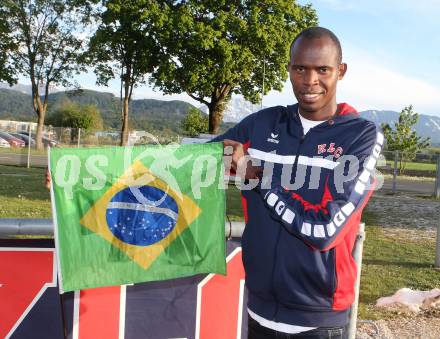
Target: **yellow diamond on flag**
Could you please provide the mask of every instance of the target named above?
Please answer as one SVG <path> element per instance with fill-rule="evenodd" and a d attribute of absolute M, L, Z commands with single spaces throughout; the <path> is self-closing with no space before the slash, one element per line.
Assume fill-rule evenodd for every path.
<path fill-rule="evenodd" d="M 193 200 L 184 194 L 180 194 L 174 190 L 165 182 L 159 178 L 140 162 L 136 161 L 115 183 L 86 213 L 80 221 L 82 225 L 97 234 L 124 253 L 141 267 L 146 270 L 162 252 L 200 215 L 201 210 Z M 153 200 L 144 196 L 144 192 L 153 192 L 158 199 Z M 129 195 L 125 194 L 129 190 Z M 125 200 L 120 199 L 125 196 Z M 119 215 L 115 219 L 114 215 Z"/>

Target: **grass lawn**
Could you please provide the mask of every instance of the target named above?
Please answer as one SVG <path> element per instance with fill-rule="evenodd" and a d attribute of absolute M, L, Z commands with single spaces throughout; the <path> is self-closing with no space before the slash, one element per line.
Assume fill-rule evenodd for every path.
<path fill-rule="evenodd" d="M 0 154 L 22 154 L 27 155 L 28 153 L 28 148 L 26 147 L 22 148 L 0 148 Z M 32 155 L 47 155 L 47 148 L 41 149 L 43 150 L 38 150 L 34 148 L 31 147 L 31 151 L 30 149 Z"/>
<path fill-rule="evenodd" d="M 436 171 L 436 165 L 435 163 L 431 163 L 411 162 L 407 162 L 405 168 L 405 170 L 409 170 L 428 171 Z M 393 168 L 394 166 L 394 161 L 392 160 L 387 160 L 386 162 L 388 167 Z M 398 165 L 399 167 L 399 163 L 398 161 Z"/>
<path fill-rule="evenodd" d="M 233 221 L 244 221 L 242 205 L 241 204 L 241 196 L 239 191 L 236 187 L 235 185 L 229 185 L 227 190 L 226 191 L 226 203 L 227 209 L 226 213 L 230 220 Z"/>
<path fill-rule="evenodd" d="M 45 169 L 39 168 L 32 168 L 28 169 L 23 167 L 8 166 L 0 165 L 0 218 L 51 218 L 50 197 L 49 192 L 44 186 L 44 177 Z"/>
<path fill-rule="evenodd" d="M 416 239 L 407 237 L 403 234 L 397 238 L 395 234 L 389 235 L 381 226 L 367 226 L 361 277 L 361 287 L 359 313 L 359 317 L 363 319 L 370 319 L 389 318 L 399 315 L 395 312 L 385 311 L 377 309 L 373 306 L 378 298 L 384 296 L 392 295 L 399 289 L 405 287 L 422 290 L 429 290 L 438 287 L 439 277 L 440 272 L 433 267 L 435 256 L 435 239 Z"/>
<path fill-rule="evenodd" d="M 395 317 L 396 313 L 377 309 L 373 306 L 379 297 L 390 295 L 399 289 L 405 287 L 423 290 L 429 290 L 438 286 L 440 272 L 433 268 L 435 252 L 435 239 L 418 239 L 401 234 L 401 236 L 391 235 L 381 226 L 379 217 L 370 212 L 364 214 L 363 219 L 366 223 L 366 239 L 364 246 L 359 313 L 360 319 L 374 319 Z M 29 169 L 18 167 L 0 165 L 0 218 L 14 217 L 23 218 L 51 218 L 49 193 L 44 186 L 44 169 L 33 168 Z M 243 220 L 240 193 L 234 186 L 230 186 L 226 192 L 227 208 L 227 213 L 231 220 Z"/>

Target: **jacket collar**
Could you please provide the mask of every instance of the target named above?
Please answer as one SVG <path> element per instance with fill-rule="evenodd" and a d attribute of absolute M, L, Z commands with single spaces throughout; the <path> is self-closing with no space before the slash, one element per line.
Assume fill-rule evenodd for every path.
<path fill-rule="evenodd" d="M 340 116 L 349 114 L 353 114 L 357 116 L 359 115 L 356 109 L 354 108 L 350 105 L 346 103 L 341 103 L 337 105 L 337 114 L 335 115 Z"/>
<path fill-rule="evenodd" d="M 359 114 L 355 108 L 350 105 L 346 103 L 341 103 L 337 105 L 337 114 L 326 122 L 316 126 L 316 128 L 334 125 L 346 122 L 354 119 L 359 118 Z M 297 104 L 287 106 L 288 111 L 290 117 L 299 122 L 300 122 L 298 110 L 298 104 Z"/>

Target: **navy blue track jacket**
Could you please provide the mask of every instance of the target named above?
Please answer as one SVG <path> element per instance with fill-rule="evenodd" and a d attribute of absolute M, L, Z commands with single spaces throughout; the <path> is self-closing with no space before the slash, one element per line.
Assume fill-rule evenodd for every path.
<path fill-rule="evenodd" d="M 359 117 L 356 111 L 348 104 L 338 104 L 338 113 L 335 117 L 314 127 L 304 136 L 297 105 L 267 108 L 249 116 L 215 140 L 231 139 L 243 143 L 250 156 L 264 167 L 263 179 L 256 189 L 242 191 L 246 227 L 242 237 L 243 261 L 246 274 L 246 283 L 249 293 L 249 309 L 266 319 L 289 324 L 314 327 L 333 326 L 344 326 L 348 321 L 348 311 L 354 299 L 354 286 L 357 269 L 352 254 L 362 210 L 371 195 L 374 184 L 374 170 L 384 142 L 384 136 L 375 124 Z"/>

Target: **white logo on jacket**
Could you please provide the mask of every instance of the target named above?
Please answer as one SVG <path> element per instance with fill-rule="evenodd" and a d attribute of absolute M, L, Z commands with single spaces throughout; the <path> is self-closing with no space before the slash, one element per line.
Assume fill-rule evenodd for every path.
<path fill-rule="evenodd" d="M 271 137 L 267 139 L 267 142 L 269 142 L 277 144 L 279 143 L 279 140 L 275 139 L 277 138 L 279 134 L 277 134 L 271 133 L 270 136 Z"/>

